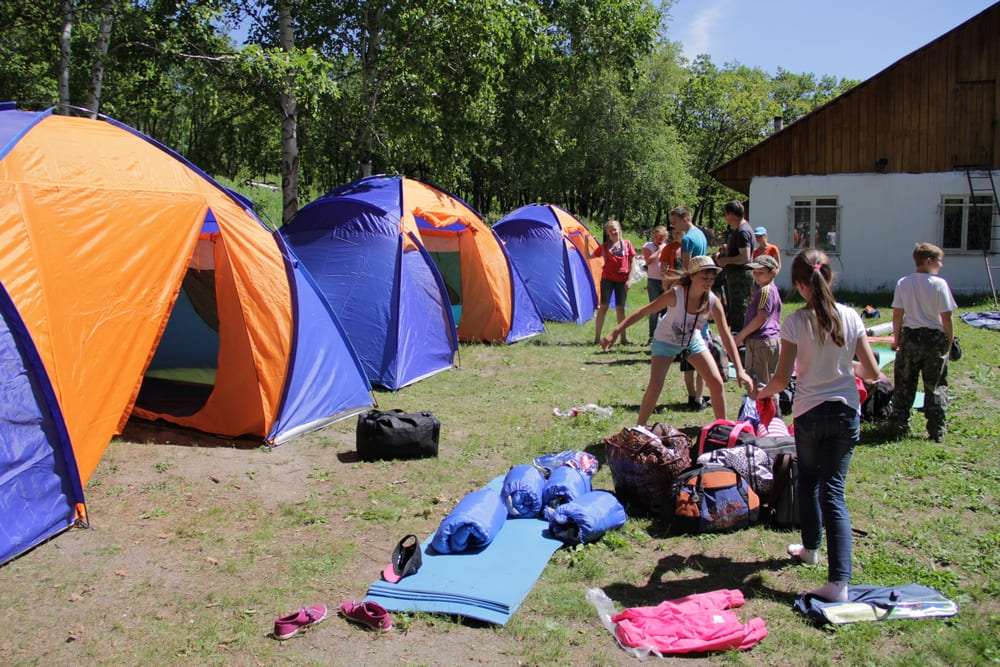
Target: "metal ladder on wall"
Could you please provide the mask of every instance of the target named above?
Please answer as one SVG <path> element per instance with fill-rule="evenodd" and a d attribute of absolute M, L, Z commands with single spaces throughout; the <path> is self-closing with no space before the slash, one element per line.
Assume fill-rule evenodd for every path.
<path fill-rule="evenodd" d="M 1000 199 L 997 195 L 997 187 L 991 168 L 967 169 L 966 173 L 971 195 L 969 205 L 970 210 L 989 207 L 991 212 L 990 220 L 983 246 L 983 255 L 991 292 L 995 305 L 1000 307 L 993 271 L 1000 270 L 1000 265 L 991 265 L 990 260 L 991 252 L 995 254 L 1000 250 L 1000 224 L 993 223 L 1000 213 Z M 990 203 L 983 203 L 980 199 L 988 199 Z"/>

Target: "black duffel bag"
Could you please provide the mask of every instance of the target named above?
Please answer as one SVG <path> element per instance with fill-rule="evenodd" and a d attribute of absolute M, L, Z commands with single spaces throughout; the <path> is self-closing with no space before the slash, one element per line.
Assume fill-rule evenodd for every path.
<path fill-rule="evenodd" d="M 359 458 L 365 461 L 371 461 L 383 459 L 407 459 L 424 458 L 437 456 L 441 423 L 430 412 L 408 413 L 396 409 L 388 411 L 372 410 L 358 417 L 356 433 L 356 447 Z"/>

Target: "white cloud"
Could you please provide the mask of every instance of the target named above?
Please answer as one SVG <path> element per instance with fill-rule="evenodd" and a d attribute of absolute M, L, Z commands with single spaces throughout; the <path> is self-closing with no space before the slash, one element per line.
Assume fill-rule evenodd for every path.
<path fill-rule="evenodd" d="M 685 57 L 692 61 L 699 54 L 712 53 L 714 41 L 720 37 L 727 38 L 726 32 L 719 27 L 726 15 L 730 0 L 717 0 L 713 2 L 702 2 L 702 6 L 692 18 L 684 33 L 673 37 L 683 43 L 684 47 L 683 52 Z"/>

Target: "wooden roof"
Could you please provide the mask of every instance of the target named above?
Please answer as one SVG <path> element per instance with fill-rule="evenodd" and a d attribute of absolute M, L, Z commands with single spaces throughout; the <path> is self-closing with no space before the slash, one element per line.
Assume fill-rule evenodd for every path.
<path fill-rule="evenodd" d="M 979 14 L 776 133 L 745 152 L 710 171 L 711 175 L 726 186 L 749 195 L 750 180 L 756 176 L 820 175 L 847 173 L 917 173 L 962 170 L 972 167 L 1000 169 L 1000 76 L 1000 1 Z"/>

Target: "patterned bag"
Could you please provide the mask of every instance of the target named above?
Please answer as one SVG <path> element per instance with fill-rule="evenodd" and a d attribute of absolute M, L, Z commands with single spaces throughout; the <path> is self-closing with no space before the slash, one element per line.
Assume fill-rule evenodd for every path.
<path fill-rule="evenodd" d="M 675 477 L 690 466 L 691 441 L 686 435 L 673 427 L 656 424 L 653 431 L 640 427 L 626 428 L 619 433 L 605 439 L 607 465 L 611 472 L 616 495 L 622 503 L 629 503 L 655 516 L 663 512 L 663 506 L 670 498 Z"/>

